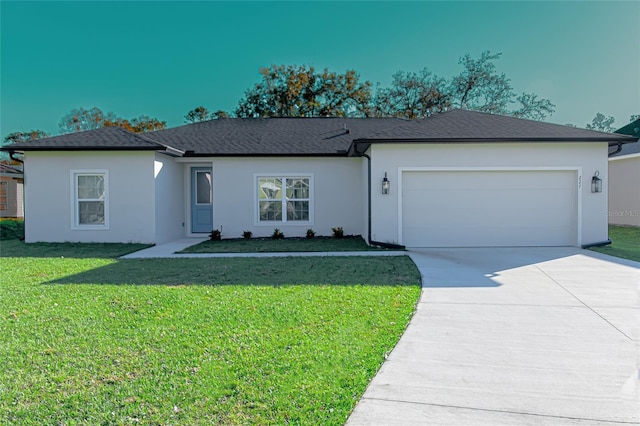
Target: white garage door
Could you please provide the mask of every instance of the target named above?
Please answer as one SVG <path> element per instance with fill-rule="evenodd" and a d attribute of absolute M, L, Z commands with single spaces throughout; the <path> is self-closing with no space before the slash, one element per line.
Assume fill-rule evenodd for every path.
<path fill-rule="evenodd" d="M 495 246 L 568 246 L 577 245 L 577 173 L 573 171 L 418 171 L 414 172 L 403 172 L 402 185 L 402 243 L 408 247 L 472 247 Z"/>

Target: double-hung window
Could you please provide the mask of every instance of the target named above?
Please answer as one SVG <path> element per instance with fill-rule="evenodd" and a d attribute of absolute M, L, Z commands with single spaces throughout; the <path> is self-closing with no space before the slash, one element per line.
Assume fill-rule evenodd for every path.
<path fill-rule="evenodd" d="M 257 181 L 258 214 L 257 223 L 271 223 L 275 222 L 288 223 L 312 223 L 312 187 L 312 176 L 256 176 Z"/>
<path fill-rule="evenodd" d="M 108 175 L 107 171 L 72 171 L 73 225 L 74 229 L 108 229 Z"/>

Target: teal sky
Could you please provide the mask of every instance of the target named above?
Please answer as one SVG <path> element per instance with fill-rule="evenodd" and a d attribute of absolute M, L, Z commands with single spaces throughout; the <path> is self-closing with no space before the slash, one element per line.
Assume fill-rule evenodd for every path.
<path fill-rule="evenodd" d="M 477 58 L 484 49 L 504 53 L 496 66 L 511 79 L 516 92 L 533 92 L 556 103 L 556 112 L 548 121 L 562 124 L 571 123 L 583 127 L 599 112 L 616 117 L 616 128 L 628 123 L 630 114 L 640 114 L 640 2 L 584 1 L 558 2 L 457 2 L 301 2 L 79 2 L 12 2 L 1 1 L 0 130 L 2 137 L 11 132 L 41 129 L 56 135 L 60 118 L 73 108 L 95 106 L 128 118 L 144 113 L 166 121 L 170 127 L 182 124 L 184 114 L 200 104 L 212 109 L 234 110 L 244 91 L 259 80 L 258 68 L 275 64 L 306 64 L 339 72 L 354 69 L 365 79 L 387 85 L 396 70 L 417 71 L 425 67 L 447 79 L 461 70 L 456 61 L 467 52 Z"/>

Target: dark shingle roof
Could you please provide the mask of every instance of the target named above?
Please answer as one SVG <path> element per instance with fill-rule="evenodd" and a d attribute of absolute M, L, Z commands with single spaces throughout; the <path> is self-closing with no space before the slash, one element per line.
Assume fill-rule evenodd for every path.
<path fill-rule="evenodd" d="M 229 118 L 208 121 L 148 133 L 153 139 L 184 151 L 190 151 L 186 155 L 345 155 L 354 138 L 360 138 L 377 131 L 407 123 L 405 119 L 391 118 Z"/>
<path fill-rule="evenodd" d="M 397 118 L 237 118 L 219 119 L 151 132 L 141 135 L 118 128 L 110 127 L 90 131 L 59 136 L 8 146 L 3 150 L 110 150 L 114 149 L 137 150 L 166 150 L 173 155 L 198 156 L 325 156 L 355 154 L 363 152 L 369 143 L 410 142 L 441 143 L 464 142 L 536 142 L 553 141 L 608 142 L 613 145 L 634 142 L 638 139 L 631 136 L 599 132 L 553 124 L 469 111 L 453 110 L 414 121 Z M 354 144 L 359 144 L 357 151 Z"/>
<path fill-rule="evenodd" d="M 615 131 L 615 133 L 630 135 L 636 138 L 640 138 L 640 119 L 638 119 Z M 611 155 L 611 157 L 616 157 L 625 155 L 634 154 L 640 153 L 640 140 L 637 142 L 623 145 L 621 151 L 615 154 Z"/>
<path fill-rule="evenodd" d="M 631 142 L 630 138 L 614 134 L 543 122 L 472 111 L 455 109 L 447 112 L 436 114 L 426 118 L 414 120 L 400 126 L 372 134 L 367 139 L 378 141 L 395 141 L 414 140 L 450 142 L 456 142 L 481 141 L 485 142 L 496 141 L 595 141 L 612 142 L 621 141 Z"/>
<path fill-rule="evenodd" d="M 67 134 L 20 143 L 9 145 L 2 148 L 5 150 L 30 151 L 47 150 L 160 150 L 165 148 L 165 147 L 145 136 L 130 132 L 124 129 L 116 127 L 104 127 L 99 129 Z"/>

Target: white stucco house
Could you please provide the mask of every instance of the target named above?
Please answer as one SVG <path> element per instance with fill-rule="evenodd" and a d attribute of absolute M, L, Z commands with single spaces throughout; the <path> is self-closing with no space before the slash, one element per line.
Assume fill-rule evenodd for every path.
<path fill-rule="evenodd" d="M 609 224 L 640 227 L 640 142 L 618 146 L 610 156 L 609 161 Z M 636 138 L 640 137 L 640 120 L 636 120 L 616 131 L 616 133 L 630 135 Z"/>
<path fill-rule="evenodd" d="M 636 142 L 634 137 L 468 111 L 454 110 L 413 121 L 394 118 L 310 118 L 218 119 L 139 135 L 117 128 L 106 128 L 44 139 L 3 148 L 24 154 L 26 241 L 127 242 L 160 243 L 191 236 L 204 236 L 213 229 L 221 229 L 224 238 L 239 238 L 245 229 L 255 236 L 268 236 L 278 227 L 288 236 L 303 236 L 310 227 L 320 235 L 330 235 L 332 227 L 342 226 L 345 234 L 362 235 L 368 242 L 420 247 L 525 246 L 579 246 L 607 241 L 608 146 Z M 596 173 L 604 183 L 602 192 L 591 192 L 591 180 Z"/>

